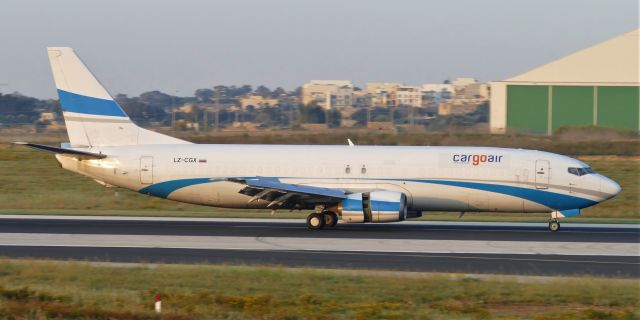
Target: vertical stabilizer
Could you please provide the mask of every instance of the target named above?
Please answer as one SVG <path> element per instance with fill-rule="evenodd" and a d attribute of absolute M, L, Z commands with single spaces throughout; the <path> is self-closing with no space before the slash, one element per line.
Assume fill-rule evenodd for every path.
<path fill-rule="evenodd" d="M 77 148 L 101 146 L 113 146 L 147 144 L 166 144 L 189 143 L 185 141 L 164 135 L 141 128 L 134 124 L 124 111 L 95 77 L 75 53 L 73 48 L 55 47 L 48 49 L 48 54 L 71 146 Z"/>

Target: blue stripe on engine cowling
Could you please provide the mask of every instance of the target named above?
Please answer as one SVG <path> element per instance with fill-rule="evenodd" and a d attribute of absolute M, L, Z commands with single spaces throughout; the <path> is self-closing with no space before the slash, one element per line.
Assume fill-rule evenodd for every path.
<path fill-rule="evenodd" d="M 362 212 L 363 210 L 363 205 L 362 200 L 358 199 L 351 199 L 347 198 L 342 201 L 342 210 L 345 211 L 355 211 Z"/>
<path fill-rule="evenodd" d="M 400 202 L 379 201 L 373 200 L 371 202 L 371 208 L 372 212 L 384 211 L 389 212 L 400 212 Z"/>
<path fill-rule="evenodd" d="M 566 210 L 560 211 L 562 215 L 563 215 L 566 217 L 570 217 L 579 216 L 580 214 L 580 209 L 569 209 L 571 210 Z"/>
<path fill-rule="evenodd" d="M 58 94 L 62 110 L 66 112 L 70 112 L 95 115 L 111 116 L 128 117 L 117 103 L 116 101 L 91 97 L 86 96 L 69 92 L 64 90 L 58 89 Z"/>
<path fill-rule="evenodd" d="M 372 200 L 370 204 L 371 204 L 371 208 L 372 212 L 384 211 L 393 212 L 400 212 L 400 202 L 380 201 Z M 342 200 L 342 210 L 346 211 L 363 212 L 363 204 L 361 200 L 357 199 L 347 199 Z"/>

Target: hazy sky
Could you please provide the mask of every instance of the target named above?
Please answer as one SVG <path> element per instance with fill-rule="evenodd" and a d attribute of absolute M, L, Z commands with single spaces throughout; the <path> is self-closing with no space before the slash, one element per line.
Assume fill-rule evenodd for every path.
<path fill-rule="evenodd" d="M 402 82 L 415 85 L 463 76 L 471 76 L 483 81 L 504 79 L 638 27 L 638 0 L 534 0 L 530 1 L 492 0 L 445 1 L 407 0 L 277 0 L 181 1 L 123 0 L 98 1 L 76 0 L 1 0 L 0 5 L 0 82 L 9 84 L 0 88 L 3 93 L 16 91 L 43 98 L 55 97 L 55 90 L 45 50 L 46 46 L 69 46 L 75 49 L 112 94 L 123 93 L 136 96 L 141 92 L 158 89 L 171 94 L 191 95 L 195 89 L 221 84 L 281 86 L 290 90 L 311 79 L 350 79 L 360 86 L 373 81 Z"/>

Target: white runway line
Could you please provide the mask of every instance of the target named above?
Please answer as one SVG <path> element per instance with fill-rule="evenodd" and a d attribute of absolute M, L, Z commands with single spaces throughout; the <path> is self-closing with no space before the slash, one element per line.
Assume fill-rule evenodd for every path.
<path fill-rule="evenodd" d="M 47 219 L 58 220 L 84 220 L 107 221 L 122 221 L 177 222 L 230 222 L 253 223 L 270 223 L 305 224 L 305 218 L 295 219 L 261 218 L 224 218 L 170 217 L 143 217 L 121 216 L 82 216 L 60 215 L 4 215 L 0 214 L 0 219 L 12 219 L 35 220 Z M 401 224 L 415 226 L 468 226 L 503 227 L 541 227 L 546 231 L 547 223 L 528 223 L 506 222 L 476 222 L 454 221 L 413 221 L 408 221 L 389 223 L 392 224 Z M 581 223 L 571 223 L 570 220 L 561 221 L 563 229 L 570 228 L 611 228 L 632 229 L 640 231 L 640 224 L 603 224 Z M 375 224 L 378 225 L 386 225 L 384 224 Z"/>
<path fill-rule="evenodd" d="M 316 239 L 289 237 L 266 237 L 262 238 L 219 236 L 177 236 L 155 235 L 116 235 L 70 234 L 18 233 L 0 233 L 0 245 L 9 246 L 52 246 L 162 248 L 202 249 L 304 251 L 328 251 L 406 253 L 462 253 L 485 254 L 530 254 L 563 255 L 622 256 L 640 256 L 640 246 L 636 243 L 544 242 L 530 241 L 489 241 L 443 240 L 387 239 L 358 239 L 330 238 Z"/>

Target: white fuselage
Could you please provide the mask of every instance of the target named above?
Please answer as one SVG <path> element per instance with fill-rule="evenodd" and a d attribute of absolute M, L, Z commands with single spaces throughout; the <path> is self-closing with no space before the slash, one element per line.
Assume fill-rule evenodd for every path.
<path fill-rule="evenodd" d="M 549 212 L 584 208 L 613 197 L 619 190 L 619 185 L 600 174 L 574 175 L 568 172 L 569 167 L 588 167 L 584 163 L 568 157 L 546 152 L 516 149 L 473 147 L 325 146 L 293 145 L 213 145 L 181 144 L 177 145 L 141 145 L 110 147 L 95 147 L 87 151 L 109 155 L 104 159 L 81 160 L 63 155 L 56 156 L 64 168 L 90 177 L 103 183 L 177 201 L 210 206 L 233 208 L 266 208 L 268 201 L 249 202 L 250 197 L 239 192 L 244 186 L 225 179 L 241 177 L 276 177 L 282 182 L 340 189 L 349 192 L 365 192 L 384 190 L 401 192 L 406 195 L 408 209 L 416 211 L 505 212 Z"/>

